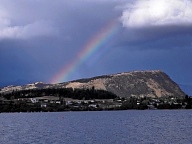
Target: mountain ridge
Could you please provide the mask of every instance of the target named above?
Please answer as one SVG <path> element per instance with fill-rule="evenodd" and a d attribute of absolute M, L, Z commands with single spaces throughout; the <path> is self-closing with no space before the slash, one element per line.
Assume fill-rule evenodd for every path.
<path fill-rule="evenodd" d="M 106 90 L 113 93 L 121 97 L 132 97 L 130 96 L 143 97 L 145 96 L 150 97 L 155 97 L 172 96 L 181 97 L 185 96 L 185 94 L 180 88 L 167 74 L 160 70 L 148 70 L 144 71 L 140 71 L 124 72 L 115 74 L 103 75 L 94 77 L 75 80 L 72 81 L 55 84 L 45 84 L 41 82 L 39 82 L 22 86 L 11 86 L 5 87 L 1 89 L 1 93 L 5 92 L 9 92 L 15 90 L 35 89 L 58 88 L 71 88 L 76 89 L 74 88 L 85 89 L 92 89 L 90 88 Z"/>
<path fill-rule="evenodd" d="M 138 96 L 148 96 L 152 97 L 171 96 L 175 95 L 180 96 L 178 95 L 184 96 L 185 94 L 184 93 L 174 81 L 166 74 L 163 71 L 159 70 L 148 70 L 146 71 L 136 71 L 119 73 L 95 77 L 88 79 L 82 79 L 69 82 L 66 86 L 66 87 L 79 88 L 90 88 L 94 86 L 97 89 L 103 89 L 114 93 L 119 96 L 123 97 Z"/>

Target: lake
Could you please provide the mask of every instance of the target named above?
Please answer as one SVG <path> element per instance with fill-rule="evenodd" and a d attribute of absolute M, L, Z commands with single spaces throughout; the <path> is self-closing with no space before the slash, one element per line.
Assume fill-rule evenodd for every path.
<path fill-rule="evenodd" d="M 179 144 L 188 144 L 192 143 L 192 110 L 146 110 L 142 111 L 136 110 L 130 110 L 126 111 L 115 111 L 77 112 L 33 113 L 0 113 L 0 143 L 3 144 L 68 144 L 135 144 L 161 144 L 165 143 L 166 144 L 170 143 Z"/>

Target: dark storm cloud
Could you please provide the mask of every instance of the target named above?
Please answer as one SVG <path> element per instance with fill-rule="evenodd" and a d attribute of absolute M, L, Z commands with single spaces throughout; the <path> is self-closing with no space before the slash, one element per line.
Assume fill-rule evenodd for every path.
<path fill-rule="evenodd" d="M 33 65 L 38 65 L 36 61 L 32 60 L 31 56 L 27 53 L 25 49 L 21 47 L 21 45 L 14 41 L 7 40 L 5 41 L 0 43 L 1 46 L 0 51 L 0 60 L 1 72 L 0 70 L 1 81 L 9 82 L 10 81 L 15 81 L 15 79 L 21 78 L 27 76 L 29 76 L 28 73 L 33 67 Z M 31 59 L 30 61 L 28 60 Z"/>
<path fill-rule="evenodd" d="M 142 29 L 122 29 L 122 32 L 118 39 L 118 43 L 116 43 L 117 46 L 126 47 L 124 48 L 135 49 L 133 48 L 140 49 L 171 49 L 179 47 L 190 47 L 192 42 L 192 26 L 176 26 L 178 27 L 172 26 L 164 26 L 160 27 L 154 27 Z"/>
<path fill-rule="evenodd" d="M 100 30 L 101 27 L 110 21 L 115 19 L 121 14 L 115 11 L 116 2 L 102 1 L 85 1 L 67 0 L 63 1 L 41 0 L 28 1 L 20 0 L 16 1 L 6 0 L 2 0 L 0 7 L 0 59 L 1 73 L 0 75 L 1 81 L 16 81 L 12 79 L 32 79 L 46 81 L 65 65 L 75 58 L 78 52 L 95 33 Z"/>
<path fill-rule="evenodd" d="M 0 8 L 0 27 L 1 25 L 0 32 L 1 30 L 0 38 L 22 38 L 38 36 L 45 35 L 56 35 L 60 34 L 60 35 L 68 37 L 68 35 L 71 35 L 71 32 L 79 31 L 79 30 L 84 28 L 85 32 L 91 29 L 97 28 L 110 19 L 116 16 L 112 13 L 116 3 L 96 1 L 75 1 L 77 0 L 58 1 L 44 0 L 38 1 L 36 0 L 32 1 L 26 0 L 28 1 L 18 0 L 19 1 L 2 0 Z"/>
<path fill-rule="evenodd" d="M 118 32 L 111 40 L 106 42 L 98 52 L 80 66 L 70 78 L 70 80 L 80 78 L 125 71 L 153 69 L 159 69 L 163 70 L 173 77 L 178 82 L 185 83 L 190 83 L 192 70 L 190 66 L 192 60 L 191 56 L 192 52 L 191 48 L 192 44 L 192 30 L 191 21 L 192 23 L 191 1 L 176 0 L 167 2 L 166 0 L 159 1 L 149 0 L 144 1 L 140 0 L 53 0 L 19 0 L 15 1 L 9 0 L 0 0 L 0 68 L 1 66 L 0 76 L 1 82 L 6 81 L 15 81 L 19 79 L 48 82 L 55 75 L 65 66 L 78 56 L 78 54 L 90 39 L 111 21 L 117 21 Z M 185 13 L 187 15 L 181 16 Z"/>

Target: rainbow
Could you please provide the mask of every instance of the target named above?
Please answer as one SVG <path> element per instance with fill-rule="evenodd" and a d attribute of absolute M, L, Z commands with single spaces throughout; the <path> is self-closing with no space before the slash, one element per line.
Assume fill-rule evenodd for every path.
<path fill-rule="evenodd" d="M 79 66 L 92 56 L 95 53 L 100 49 L 101 49 L 104 44 L 111 39 L 118 30 L 118 27 L 116 21 L 113 21 L 109 23 L 103 28 L 86 43 L 83 47 L 77 54 L 76 58 L 70 62 L 70 63 L 66 65 L 55 75 L 53 77 L 51 80 L 51 83 L 57 83 L 65 81 L 69 78 L 69 76 L 75 72 Z"/>

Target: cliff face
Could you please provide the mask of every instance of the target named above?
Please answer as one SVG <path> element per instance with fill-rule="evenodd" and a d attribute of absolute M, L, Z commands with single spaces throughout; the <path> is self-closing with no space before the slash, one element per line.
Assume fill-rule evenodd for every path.
<path fill-rule="evenodd" d="M 100 76 L 91 78 L 77 80 L 75 81 L 68 82 L 56 84 L 44 84 L 40 82 L 23 86 L 12 86 L 6 87 L 1 89 L 0 93 L 6 92 L 10 92 L 14 90 L 38 89 L 45 88 L 82 88 L 86 89 L 88 88 L 90 89 L 94 87 L 96 89 L 100 89 L 109 91 L 117 95 L 117 96 L 124 97 L 136 96 L 141 97 L 145 96 L 150 97 L 159 97 L 170 96 L 181 97 L 185 96 L 185 94 L 175 82 L 170 79 L 168 75 L 161 71 L 157 70 L 155 71 L 139 71 L 127 72 L 109 75 Z"/>
<path fill-rule="evenodd" d="M 161 71 L 155 70 L 157 71 L 140 71 L 128 72 L 116 74 L 97 77 L 92 78 L 88 79 L 83 79 L 71 82 L 65 85 L 66 87 L 79 88 L 90 88 L 94 86 L 96 90 L 97 89 L 103 89 L 114 93 L 119 96 L 123 97 L 138 96 L 162 97 L 165 96 L 175 96 L 180 97 L 185 96 L 185 94 L 174 81 L 171 80 L 168 75 Z"/>

